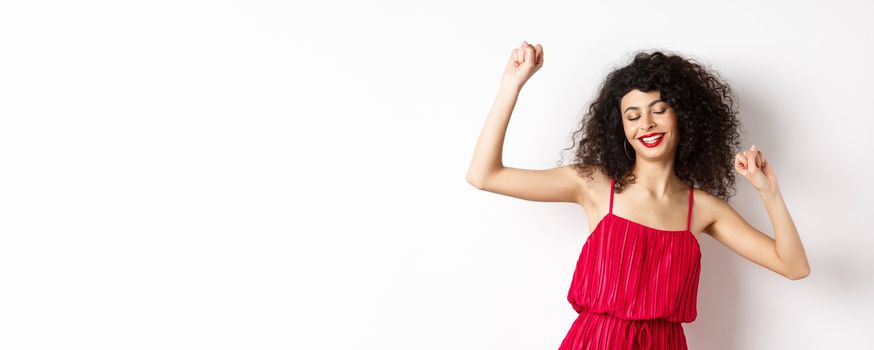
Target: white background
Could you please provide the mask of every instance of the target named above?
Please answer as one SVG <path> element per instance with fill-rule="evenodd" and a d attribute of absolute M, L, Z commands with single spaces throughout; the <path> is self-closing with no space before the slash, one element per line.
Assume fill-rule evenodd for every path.
<path fill-rule="evenodd" d="M 477 190 L 465 181 L 466 170 L 510 52 L 524 40 L 544 46 L 545 66 L 525 85 L 508 129 L 503 159 L 506 166 L 536 169 L 553 168 L 606 72 L 626 62 L 633 50 L 654 48 L 678 52 L 712 66 L 729 81 L 740 99 L 745 147 L 758 144 L 777 173 L 785 200 L 806 247 L 812 271 L 807 279 L 791 281 L 740 257 L 705 234 L 697 321 L 683 325 L 691 349 L 871 349 L 874 345 L 871 212 L 874 120 L 872 6 L 863 1 L 797 2 L 490 2 L 425 2 L 147 1 L 7 1 L 0 4 L 0 349 L 556 349 L 577 315 L 565 299 L 573 268 L 587 233 L 586 214 L 575 204 L 530 202 Z M 742 176 L 731 204 L 754 226 L 772 235 L 762 201 Z"/>

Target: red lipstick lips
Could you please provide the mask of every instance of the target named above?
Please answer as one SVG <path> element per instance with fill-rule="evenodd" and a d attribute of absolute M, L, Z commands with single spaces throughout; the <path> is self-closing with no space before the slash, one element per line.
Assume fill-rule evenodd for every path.
<path fill-rule="evenodd" d="M 663 138 L 664 133 L 651 133 L 638 138 L 639 141 L 645 146 L 649 148 L 657 147 L 661 142 L 664 138 L 664 136 Z M 645 138 L 651 137 L 657 135 L 661 135 L 655 140 L 650 143 L 648 143 L 643 140 Z"/>

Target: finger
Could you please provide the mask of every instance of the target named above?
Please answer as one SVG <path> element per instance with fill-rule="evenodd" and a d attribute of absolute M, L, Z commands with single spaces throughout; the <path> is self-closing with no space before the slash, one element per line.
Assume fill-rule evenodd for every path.
<path fill-rule="evenodd" d="M 756 166 L 757 167 L 761 167 L 761 163 L 760 152 L 757 150 L 752 150 L 744 152 L 746 157 L 747 157 L 751 164 Z"/>
<path fill-rule="evenodd" d="M 759 168 L 757 153 L 752 151 L 748 153 L 747 158 L 748 162 L 747 163 L 748 168 L 751 172 Z"/>
<path fill-rule="evenodd" d="M 534 56 L 534 51 L 531 45 L 526 43 L 526 47 L 523 47 L 524 55 L 524 61 L 527 63 L 533 63 Z"/>
<path fill-rule="evenodd" d="M 752 151 L 754 150 L 748 150 L 750 151 L 745 151 L 744 154 L 751 163 L 755 163 L 757 166 L 762 164 L 762 160 L 759 156 L 759 152 L 758 150 Z"/>
<path fill-rule="evenodd" d="M 535 47 L 535 52 L 537 59 L 535 63 L 538 64 L 542 64 L 543 62 L 543 49 L 541 45 L 539 44 L 538 43 Z"/>
<path fill-rule="evenodd" d="M 524 62 L 525 60 L 525 48 L 527 45 L 525 41 L 524 40 L 518 49 L 518 60 L 520 63 L 520 64 Z"/>
<path fill-rule="evenodd" d="M 757 158 L 756 159 L 756 154 L 754 151 L 748 150 L 743 153 L 745 157 L 746 157 L 748 161 L 748 165 L 752 166 L 752 163 L 755 163 Z"/>
<path fill-rule="evenodd" d="M 759 151 L 758 147 L 754 144 L 753 144 L 750 149 L 751 157 L 754 161 L 753 164 L 757 166 L 755 167 L 760 167 L 761 165 L 761 161 L 759 155 Z"/>
<path fill-rule="evenodd" d="M 747 169 L 747 157 L 741 153 L 738 153 L 735 158 L 735 166 L 740 168 L 743 169 Z"/>

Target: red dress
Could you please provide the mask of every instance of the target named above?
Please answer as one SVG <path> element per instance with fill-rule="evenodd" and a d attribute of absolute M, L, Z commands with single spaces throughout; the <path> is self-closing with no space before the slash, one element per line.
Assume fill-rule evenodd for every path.
<path fill-rule="evenodd" d="M 694 188 L 690 187 L 686 230 L 659 230 L 612 214 L 614 182 L 611 178 L 610 209 L 584 243 L 573 276 L 567 298 L 578 315 L 558 350 L 631 349 L 688 349 L 681 323 L 694 321 L 697 315 L 696 306 L 701 254 L 697 239 L 690 230 Z"/>

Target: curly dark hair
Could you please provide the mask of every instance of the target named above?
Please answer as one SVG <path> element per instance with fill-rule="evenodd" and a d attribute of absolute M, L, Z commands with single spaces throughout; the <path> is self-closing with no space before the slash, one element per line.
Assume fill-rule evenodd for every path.
<path fill-rule="evenodd" d="M 609 73 L 600 87 L 599 92 L 582 119 L 580 129 L 573 133 L 573 144 L 578 134 L 582 133 L 575 156 L 575 165 L 581 177 L 586 170 L 590 179 L 595 168 L 600 168 L 602 173 L 616 180 L 615 192 L 621 192 L 626 184 L 636 182 L 632 172 L 636 154 L 629 160 L 625 150 L 627 141 L 624 132 L 620 110 L 620 101 L 625 94 L 635 89 L 645 92 L 656 90 L 660 92 L 660 97 L 675 110 L 680 138 L 675 157 L 675 175 L 689 185 L 726 200 L 733 196 L 735 177 L 733 170 L 734 155 L 739 149 L 741 124 L 737 118 L 736 98 L 727 82 L 716 72 L 693 60 L 672 53 L 636 51 L 631 63 Z"/>

